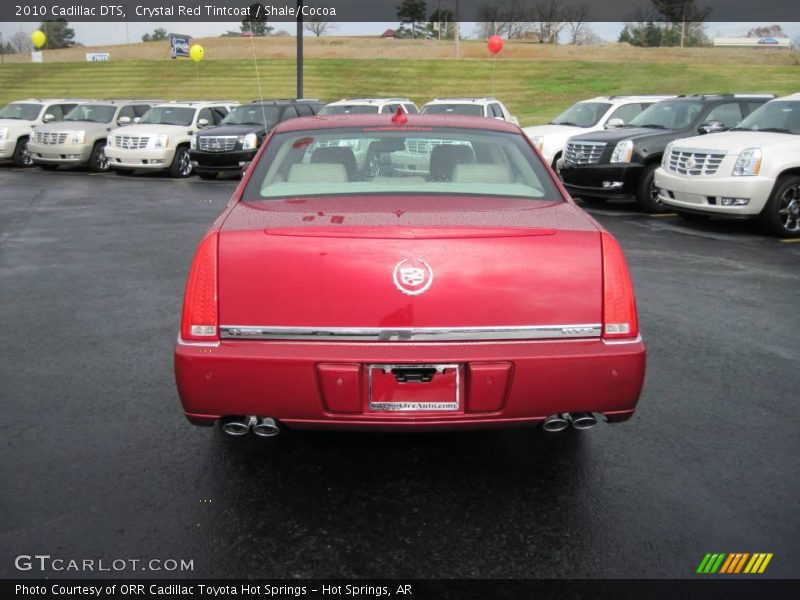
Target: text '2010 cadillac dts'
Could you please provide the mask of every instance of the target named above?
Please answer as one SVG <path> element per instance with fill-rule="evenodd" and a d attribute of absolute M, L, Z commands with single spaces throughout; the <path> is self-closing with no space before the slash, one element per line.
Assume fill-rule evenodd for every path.
<path fill-rule="evenodd" d="M 198 426 L 218 423 L 227 434 L 273 436 L 281 427 L 392 430 L 429 430 L 541 424 L 549 431 L 592 426 L 600 416 L 610 422 L 627 420 L 635 410 L 644 379 L 645 348 L 639 333 L 633 287 L 619 243 L 574 203 L 518 127 L 490 118 L 392 114 L 292 119 L 275 127 L 225 209 L 200 242 L 189 272 L 175 362 L 178 389 L 187 419 Z"/>

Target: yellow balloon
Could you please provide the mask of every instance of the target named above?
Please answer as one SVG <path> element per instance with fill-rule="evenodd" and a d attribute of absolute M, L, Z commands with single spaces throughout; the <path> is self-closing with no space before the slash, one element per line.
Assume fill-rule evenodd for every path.
<path fill-rule="evenodd" d="M 37 30 L 32 33 L 31 38 L 32 42 L 36 48 L 40 48 L 45 45 L 46 38 L 45 33 L 40 30 Z"/>
<path fill-rule="evenodd" d="M 204 57 L 204 48 L 198 44 L 193 44 L 190 49 L 190 57 L 193 61 L 198 62 L 202 61 Z"/>

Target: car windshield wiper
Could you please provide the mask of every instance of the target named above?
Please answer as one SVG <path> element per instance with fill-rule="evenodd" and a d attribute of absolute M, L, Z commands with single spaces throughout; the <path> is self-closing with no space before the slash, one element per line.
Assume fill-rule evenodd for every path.
<path fill-rule="evenodd" d="M 635 125 L 633 126 L 647 128 L 663 129 L 667 129 L 667 127 L 662 125 L 653 123 L 648 123 L 650 124 Z"/>
<path fill-rule="evenodd" d="M 578 124 L 570 121 L 564 121 L 558 122 L 554 121 L 549 124 L 559 125 L 572 126 L 576 127 L 580 127 Z"/>
<path fill-rule="evenodd" d="M 752 130 L 750 131 L 759 132 L 764 132 L 785 133 L 795 133 L 791 131 L 791 130 L 783 128 L 763 128 L 759 129 Z"/>

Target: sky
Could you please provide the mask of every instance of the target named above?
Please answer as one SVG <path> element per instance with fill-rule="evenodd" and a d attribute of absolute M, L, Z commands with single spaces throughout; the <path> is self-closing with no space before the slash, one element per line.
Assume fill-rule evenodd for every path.
<path fill-rule="evenodd" d="M 238 22 L 156 22 L 100 23 L 72 22 L 71 25 L 76 33 L 75 40 L 87 46 L 101 46 L 140 41 L 142 35 L 160 27 L 170 32 L 186 34 L 195 37 L 206 37 L 217 36 L 228 30 L 238 30 Z M 398 22 L 337 23 L 329 35 L 379 35 L 388 28 L 397 28 Z M 719 22 L 708 22 L 706 31 L 710 37 L 734 37 L 745 34 L 752 27 L 771 23 Z M 591 24 L 591 28 L 600 38 L 615 42 L 624 24 L 620 22 L 596 22 Z M 30 34 L 38 27 L 39 22 L 20 23 L 0 22 L 0 33 L 5 41 L 18 30 Z M 800 37 L 800 23 L 780 23 L 787 34 L 793 39 Z M 284 29 L 294 35 L 295 29 L 294 23 L 275 23 L 277 29 Z M 464 35 L 474 36 L 474 23 L 469 23 L 462 26 Z"/>

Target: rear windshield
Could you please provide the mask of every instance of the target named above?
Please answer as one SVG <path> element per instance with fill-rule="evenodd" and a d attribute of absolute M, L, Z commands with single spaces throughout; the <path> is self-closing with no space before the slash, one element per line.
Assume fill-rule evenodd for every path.
<path fill-rule="evenodd" d="M 36 120 L 38 117 L 42 109 L 42 105 L 33 103 L 13 103 L 5 106 L 0 112 L 0 119 Z"/>
<path fill-rule="evenodd" d="M 64 118 L 65 121 L 86 121 L 98 123 L 108 123 L 112 121 L 118 107 L 111 105 L 97 105 L 85 104 L 74 107 Z"/>
<path fill-rule="evenodd" d="M 453 128 L 381 128 L 308 129 L 274 135 L 257 165 L 244 193 L 244 200 L 281 199 L 296 197 L 363 194 L 367 195 L 430 194 L 493 196 L 529 199 L 562 200 L 545 167 L 521 134 Z"/>
<path fill-rule="evenodd" d="M 611 104 L 602 102 L 581 102 L 574 105 L 562 113 L 553 120 L 551 124 L 571 126 L 586 128 L 595 126 L 611 106 Z"/>
<path fill-rule="evenodd" d="M 781 133 L 800 134 L 800 101 L 771 101 L 763 105 L 752 113 L 733 130 L 762 131 Z"/>
<path fill-rule="evenodd" d="M 196 109 L 188 107 L 159 106 L 150 109 L 140 120 L 140 124 L 162 124 L 167 125 L 190 126 L 193 122 Z"/>
<path fill-rule="evenodd" d="M 355 114 L 378 114 L 378 105 L 353 105 L 329 105 L 324 107 L 319 111 L 318 115 L 332 115 Z"/>
<path fill-rule="evenodd" d="M 280 108 L 273 105 L 269 106 L 257 105 L 248 105 L 235 108 L 224 118 L 221 124 L 226 125 L 255 125 L 270 126 L 277 122 L 280 114 Z"/>
<path fill-rule="evenodd" d="M 665 100 L 652 105 L 631 120 L 629 125 L 639 127 L 676 130 L 688 128 L 698 116 L 702 109 L 702 104 L 698 102 L 680 100 L 676 101 Z"/>
<path fill-rule="evenodd" d="M 483 106 L 475 104 L 457 103 L 442 104 L 438 103 L 424 106 L 421 111 L 422 114 L 445 115 L 479 116 L 483 116 Z"/>

